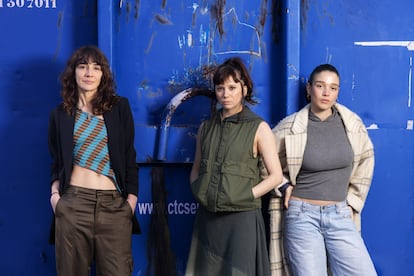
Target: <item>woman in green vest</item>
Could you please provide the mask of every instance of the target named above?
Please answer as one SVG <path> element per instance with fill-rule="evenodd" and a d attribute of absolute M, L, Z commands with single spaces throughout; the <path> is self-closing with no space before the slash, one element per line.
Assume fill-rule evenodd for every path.
<path fill-rule="evenodd" d="M 217 68 L 213 77 L 215 96 L 220 108 L 213 114 L 211 119 L 202 123 L 198 131 L 194 163 L 191 172 L 190 181 L 193 194 L 200 204 L 196 215 L 191 246 L 187 266 L 186 275 L 270 275 L 269 263 L 264 224 L 261 208 L 261 197 L 279 185 L 282 180 L 282 171 L 276 150 L 274 137 L 269 126 L 265 121 L 250 110 L 244 103 L 256 104 L 252 97 L 253 83 L 244 63 L 238 58 L 230 58 Z M 260 176 L 260 169 L 264 166 L 269 174 L 264 180 Z"/>

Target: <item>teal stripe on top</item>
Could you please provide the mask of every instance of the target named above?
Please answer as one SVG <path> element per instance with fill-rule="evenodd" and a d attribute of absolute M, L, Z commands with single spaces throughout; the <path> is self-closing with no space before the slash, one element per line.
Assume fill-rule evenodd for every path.
<path fill-rule="evenodd" d="M 74 140 L 73 157 L 74 163 L 78 165 L 109 177 L 116 182 L 116 179 L 113 171 L 111 167 L 107 142 L 107 132 L 104 120 L 85 112 L 78 110 L 74 128 Z M 116 185 L 118 189 L 118 185 Z"/>

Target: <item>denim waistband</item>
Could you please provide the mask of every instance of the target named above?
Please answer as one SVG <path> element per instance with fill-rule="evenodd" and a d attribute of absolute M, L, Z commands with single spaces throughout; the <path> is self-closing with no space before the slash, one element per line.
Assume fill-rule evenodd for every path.
<path fill-rule="evenodd" d="M 341 209 L 348 206 L 346 200 L 329 205 L 317 205 L 295 199 L 290 199 L 289 202 L 289 207 L 292 206 L 298 207 L 304 210 L 320 212 L 339 211 L 337 210 Z"/>

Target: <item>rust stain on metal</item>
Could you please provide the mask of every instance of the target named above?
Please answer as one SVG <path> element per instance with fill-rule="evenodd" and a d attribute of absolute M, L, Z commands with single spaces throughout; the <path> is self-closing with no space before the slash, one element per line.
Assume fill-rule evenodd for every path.
<path fill-rule="evenodd" d="M 192 27 L 194 27 L 196 23 L 195 24 L 196 20 L 196 14 L 197 13 L 193 12 L 192 17 Z"/>
<path fill-rule="evenodd" d="M 155 37 L 157 33 L 155 32 L 153 32 L 151 36 L 147 47 L 145 51 L 145 52 L 147 55 L 152 47 L 152 44 Z"/>
<path fill-rule="evenodd" d="M 131 10 L 131 6 L 129 2 L 127 2 L 126 5 L 126 22 L 129 22 L 129 15 Z"/>
<path fill-rule="evenodd" d="M 217 0 L 215 4 L 212 5 L 211 11 L 211 15 L 214 20 L 216 20 L 217 24 L 217 28 L 220 35 L 220 37 L 222 37 L 224 33 L 223 18 L 223 13 L 225 9 L 226 1 L 227 0 Z"/>
<path fill-rule="evenodd" d="M 167 25 L 172 25 L 172 22 L 167 18 L 166 17 L 159 14 L 157 14 L 156 13 L 155 18 L 160 24 Z"/>
<path fill-rule="evenodd" d="M 139 18 L 139 14 L 140 0 L 135 0 L 134 11 L 134 18 L 137 20 Z"/>
<path fill-rule="evenodd" d="M 267 5 L 268 1 L 266 0 L 262 0 L 260 8 L 260 12 L 259 23 L 262 29 L 263 29 L 266 22 L 267 14 Z"/>
<path fill-rule="evenodd" d="M 304 27 L 307 23 L 307 14 L 309 10 L 309 1 L 307 0 L 301 0 L 301 27 L 303 31 Z"/>
<path fill-rule="evenodd" d="M 55 52 L 53 58 L 54 61 L 56 61 L 58 57 L 59 51 L 60 53 L 61 43 L 61 39 L 62 35 L 61 33 L 62 29 L 62 25 L 64 14 L 63 10 L 58 13 L 57 26 L 58 31 L 59 29 L 58 35 L 57 44 Z"/>
<path fill-rule="evenodd" d="M 186 100 L 195 96 L 206 96 L 210 98 L 213 98 L 214 96 L 214 94 L 212 90 L 208 88 L 200 88 L 194 87 L 196 88 L 192 88 L 192 89 L 191 93 L 190 93 L 184 97 L 182 101 L 184 102 Z"/>
<path fill-rule="evenodd" d="M 64 12 L 59 12 L 58 17 L 57 23 L 57 27 L 60 28 L 62 27 L 63 15 L 64 17 Z"/>

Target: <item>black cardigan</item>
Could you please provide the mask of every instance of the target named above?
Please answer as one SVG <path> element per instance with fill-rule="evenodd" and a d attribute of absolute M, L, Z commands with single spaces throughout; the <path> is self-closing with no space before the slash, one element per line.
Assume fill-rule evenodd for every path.
<path fill-rule="evenodd" d="M 139 187 L 138 182 L 138 167 L 136 161 L 136 154 L 134 146 L 134 142 L 135 128 L 132 113 L 127 98 L 121 97 L 120 101 L 109 111 L 103 114 L 108 136 L 108 148 L 112 166 L 119 186 L 125 199 L 129 193 L 138 196 Z M 70 184 L 72 169 L 73 134 L 75 119 L 75 114 L 69 115 L 64 111 L 62 103 L 51 112 L 49 119 L 48 136 L 48 144 L 50 153 L 52 158 L 51 175 L 51 184 L 57 179 L 60 183 L 59 191 L 62 195 Z M 135 215 L 133 218 L 133 234 L 139 234 L 141 231 Z M 50 242 L 54 242 L 54 215 L 51 230 Z"/>

